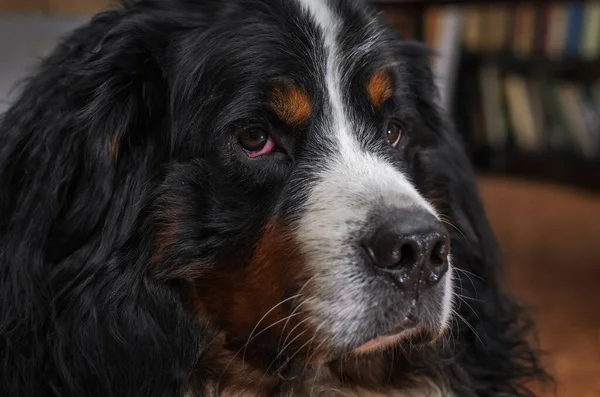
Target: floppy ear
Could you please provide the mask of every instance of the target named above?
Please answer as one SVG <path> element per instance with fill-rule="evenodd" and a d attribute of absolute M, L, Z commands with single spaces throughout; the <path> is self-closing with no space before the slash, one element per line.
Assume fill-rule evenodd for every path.
<path fill-rule="evenodd" d="M 3 191 L 2 225 L 13 224 L 17 229 L 31 223 L 31 211 L 35 211 L 35 206 L 44 205 L 44 213 L 37 223 L 43 223 L 41 230 L 22 230 L 21 233 L 35 233 L 42 239 L 51 236 L 48 246 L 54 260 L 58 260 L 72 252 L 87 239 L 105 214 L 113 197 L 118 170 L 130 169 L 126 164 L 141 153 L 135 153 L 138 146 L 155 144 L 159 130 L 166 120 L 166 104 L 168 92 L 157 58 L 160 47 L 160 35 L 152 35 L 149 27 L 128 16 L 124 10 L 103 13 L 61 42 L 53 54 L 43 62 L 37 74 L 24 84 L 24 90 L 17 102 L 6 113 L 2 125 L 0 166 Z"/>
<path fill-rule="evenodd" d="M 171 32 L 178 28 L 176 17 L 167 11 L 134 9 L 113 10 L 100 15 L 65 39 L 24 86 L 20 97 L 0 121 L 0 364 L 4 376 L 0 377 L 0 395 L 176 395 L 198 356 L 206 333 L 196 328 L 182 307 L 176 290 L 154 283 L 144 276 L 150 248 L 145 234 L 148 228 L 141 220 L 155 174 L 168 149 L 160 147 L 168 142 L 169 92 L 162 65 Z"/>

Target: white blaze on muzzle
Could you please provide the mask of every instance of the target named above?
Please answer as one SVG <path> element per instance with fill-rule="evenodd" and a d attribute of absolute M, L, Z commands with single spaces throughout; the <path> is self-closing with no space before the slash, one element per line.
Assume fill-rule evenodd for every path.
<path fill-rule="evenodd" d="M 318 44 L 325 49 L 325 58 L 314 48 L 315 65 L 322 66 L 326 84 L 324 92 L 327 99 L 326 112 L 322 119 L 322 132 L 329 138 L 327 144 L 330 155 L 322 160 L 314 171 L 317 181 L 311 188 L 302 217 L 298 224 L 297 235 L 312 271 L 322 276 L 316 286 L 317 292 L 331 305 L 333 299 L 336 307 L 327 310 L 337 310 L 340 315 L 358 319 L 368 306 L 354 299 L 360 291 L 366 289 L 367 280 L 356 278 L 353 268 L 342 265 L 356 252 L 356 246 L 351 237 L 359 228 L 364 226 L 369 212 L 378 207 L 391 208 L 412 208 L 425 210 L 440 219 L 434 208 L 417 190 L 407 177 L 383 155 L 364 149 L 369 146 L 360 141 L 342 93 L 343 77 L 341 62 L 343 55 L 339 52 L 338 37 L 341 20 L 328 5 L 326 0 L 297 0 L 319 30 L 322 42 Z M 452 303 L 451 293 L 452 289 L 451 271 L 447 273 L 445 289 L 443 323 L 447 323 Z M 343 284 L 357 292 L 334 296 Z M 364 49 L 369 45 L 368 40 L 360 47 Z M 318 307 L 320 302 L 312 302 Z"/>

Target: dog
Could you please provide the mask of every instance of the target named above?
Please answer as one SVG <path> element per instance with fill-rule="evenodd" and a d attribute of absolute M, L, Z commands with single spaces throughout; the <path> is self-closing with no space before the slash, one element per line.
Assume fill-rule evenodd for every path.
<path fill-rule="evenodd" d="M 3 116 L 0 128 L 0 396 L 376 396 L 413 397 L 531 396 L 530 383 L 545 376 L 530 338 L 533 325 L 520 305 L 500 288 L 501 256 L 478 195 L 474 173 L 458 136 L 441 108 L 429 63 L 432 54 L 422 45 L 402 39 L 375 8 L 355 0 L 139 0 L 103 12 L 65 37 L 23 84 L 17 99 Z"/>

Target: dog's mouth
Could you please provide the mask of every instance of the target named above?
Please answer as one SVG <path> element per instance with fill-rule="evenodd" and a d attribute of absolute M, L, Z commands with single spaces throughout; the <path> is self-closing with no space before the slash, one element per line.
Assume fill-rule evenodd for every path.
<path fill-rule="evenodd" d="M 387 332 L 378 335 L 352 350 L 352 354 L 363 355 L 375 352 L 389 349 L 408 341 L 416 345 L 424 343 L 435 338 L 432 332 L 415 317 L 409 315 L 402 324 L 394 328 Z"/>

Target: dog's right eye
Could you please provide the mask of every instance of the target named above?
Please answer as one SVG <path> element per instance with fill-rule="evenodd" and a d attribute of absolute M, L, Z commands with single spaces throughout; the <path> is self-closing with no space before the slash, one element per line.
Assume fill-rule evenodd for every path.
<path fill-rule="evenodd" d="M 238 135 L 238 141 L 250 158 L 254 158 L 271 153 L 276 148 L 275 142 L 267 130 L 261 126 L 251 126 L 241 130 Z"/>
<path fill-rule="evenodd" d="M 402 124 L 395 120 L 391 120 L 387 125 L 385 135 L 388 142 L 393 148 L 397 147 L 403 135 L 403 128 Z"/>

